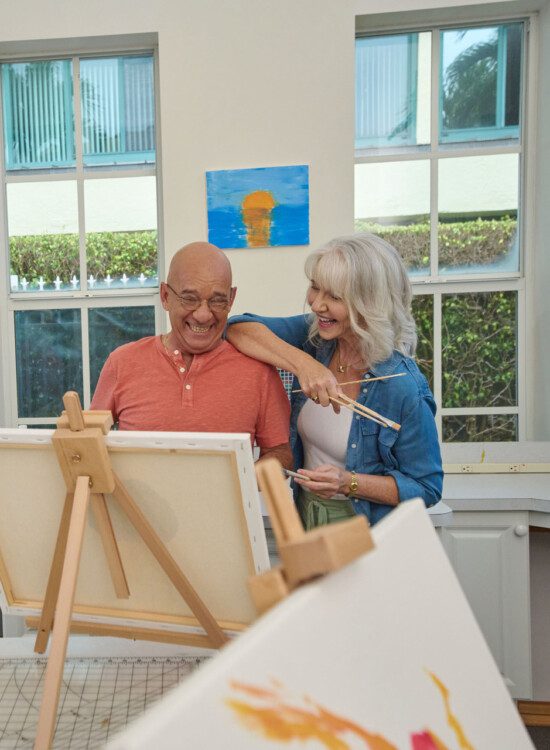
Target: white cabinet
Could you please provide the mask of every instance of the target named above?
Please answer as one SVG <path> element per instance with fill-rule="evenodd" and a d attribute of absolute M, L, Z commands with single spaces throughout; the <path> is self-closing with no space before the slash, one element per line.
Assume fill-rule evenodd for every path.
<path fill-rule="evenodd" d="M 529 578 L 529 512 L 461 511 L 458 505 L 448 503 L 454 507 L 452 524 L 438 529 L 441 540 L 495 660 L 514 699 L 532 699 L 530 596 Z"/>

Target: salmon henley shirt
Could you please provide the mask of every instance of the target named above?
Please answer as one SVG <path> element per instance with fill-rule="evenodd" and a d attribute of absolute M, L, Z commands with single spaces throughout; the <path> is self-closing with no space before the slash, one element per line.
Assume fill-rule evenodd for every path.
<path fill-rule="evenodd" d="M 110 354 L 101 372 L 91 405 L 91 409 L 110 410 L 120 430 L 248 433 L 260 448 L 271 448 L 289 441 L 289 401 L 276 369 L 240 353 L 225 339 L 212 351 L 194 355 L 190 368 L 186 367 L 179 350 L 166 351 L 159 336 L 151 336 L 121 346 Z"/>

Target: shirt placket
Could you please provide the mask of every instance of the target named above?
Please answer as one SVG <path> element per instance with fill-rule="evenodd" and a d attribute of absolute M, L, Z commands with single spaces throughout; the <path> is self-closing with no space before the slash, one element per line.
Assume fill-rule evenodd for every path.
<path fill-rule="evenodd" d="M 194 399 L 194 383 L 196 376 L 196 372 L 199 366 L 194 357 L 190 367 L 186 366 L 179 348 L 169 352 L 171 362 L 179 377 L 181 389 L 181 407 L 193 407 Z"/>

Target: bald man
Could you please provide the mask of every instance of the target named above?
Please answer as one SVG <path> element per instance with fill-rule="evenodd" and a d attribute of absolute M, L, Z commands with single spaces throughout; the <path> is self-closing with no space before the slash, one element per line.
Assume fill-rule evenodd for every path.
<path fill-rule="evenodd" d="M 162 304 L 169 316 L 171 330 L 166 335 L 147 337 L 119 347 L 109 356 L 102 370 L 91 405 L 91 409 L 109 409 L 121 430 L 208 432 L 247 432 L 260 448 L 260 457 L 277 457 L 285 467 L 291 467 L 292 459 L 289 443 L 289 403 L 280 379 L 275 369 L 240 353 L 223 338 L 227 318 L 236 294 L 229 262 L 224 253 L 210 243 L 196 242 L 181 248 L 173 257 L 166 282 L 161 283 L 160 294 Z"/>

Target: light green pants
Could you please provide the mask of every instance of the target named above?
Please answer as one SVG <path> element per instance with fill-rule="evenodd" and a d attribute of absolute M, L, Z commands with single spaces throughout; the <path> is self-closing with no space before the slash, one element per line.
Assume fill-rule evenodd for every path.
<path fill-rule="evenodd" d="M 347 519 L 356 515 L 352 502 L 347 499 L 324 499 L 311 492 L 306 490 L 302 486 L 298 499 L 298 509 L 305 529 L 309 530 L 315 527 L 329 524 Z"/>

